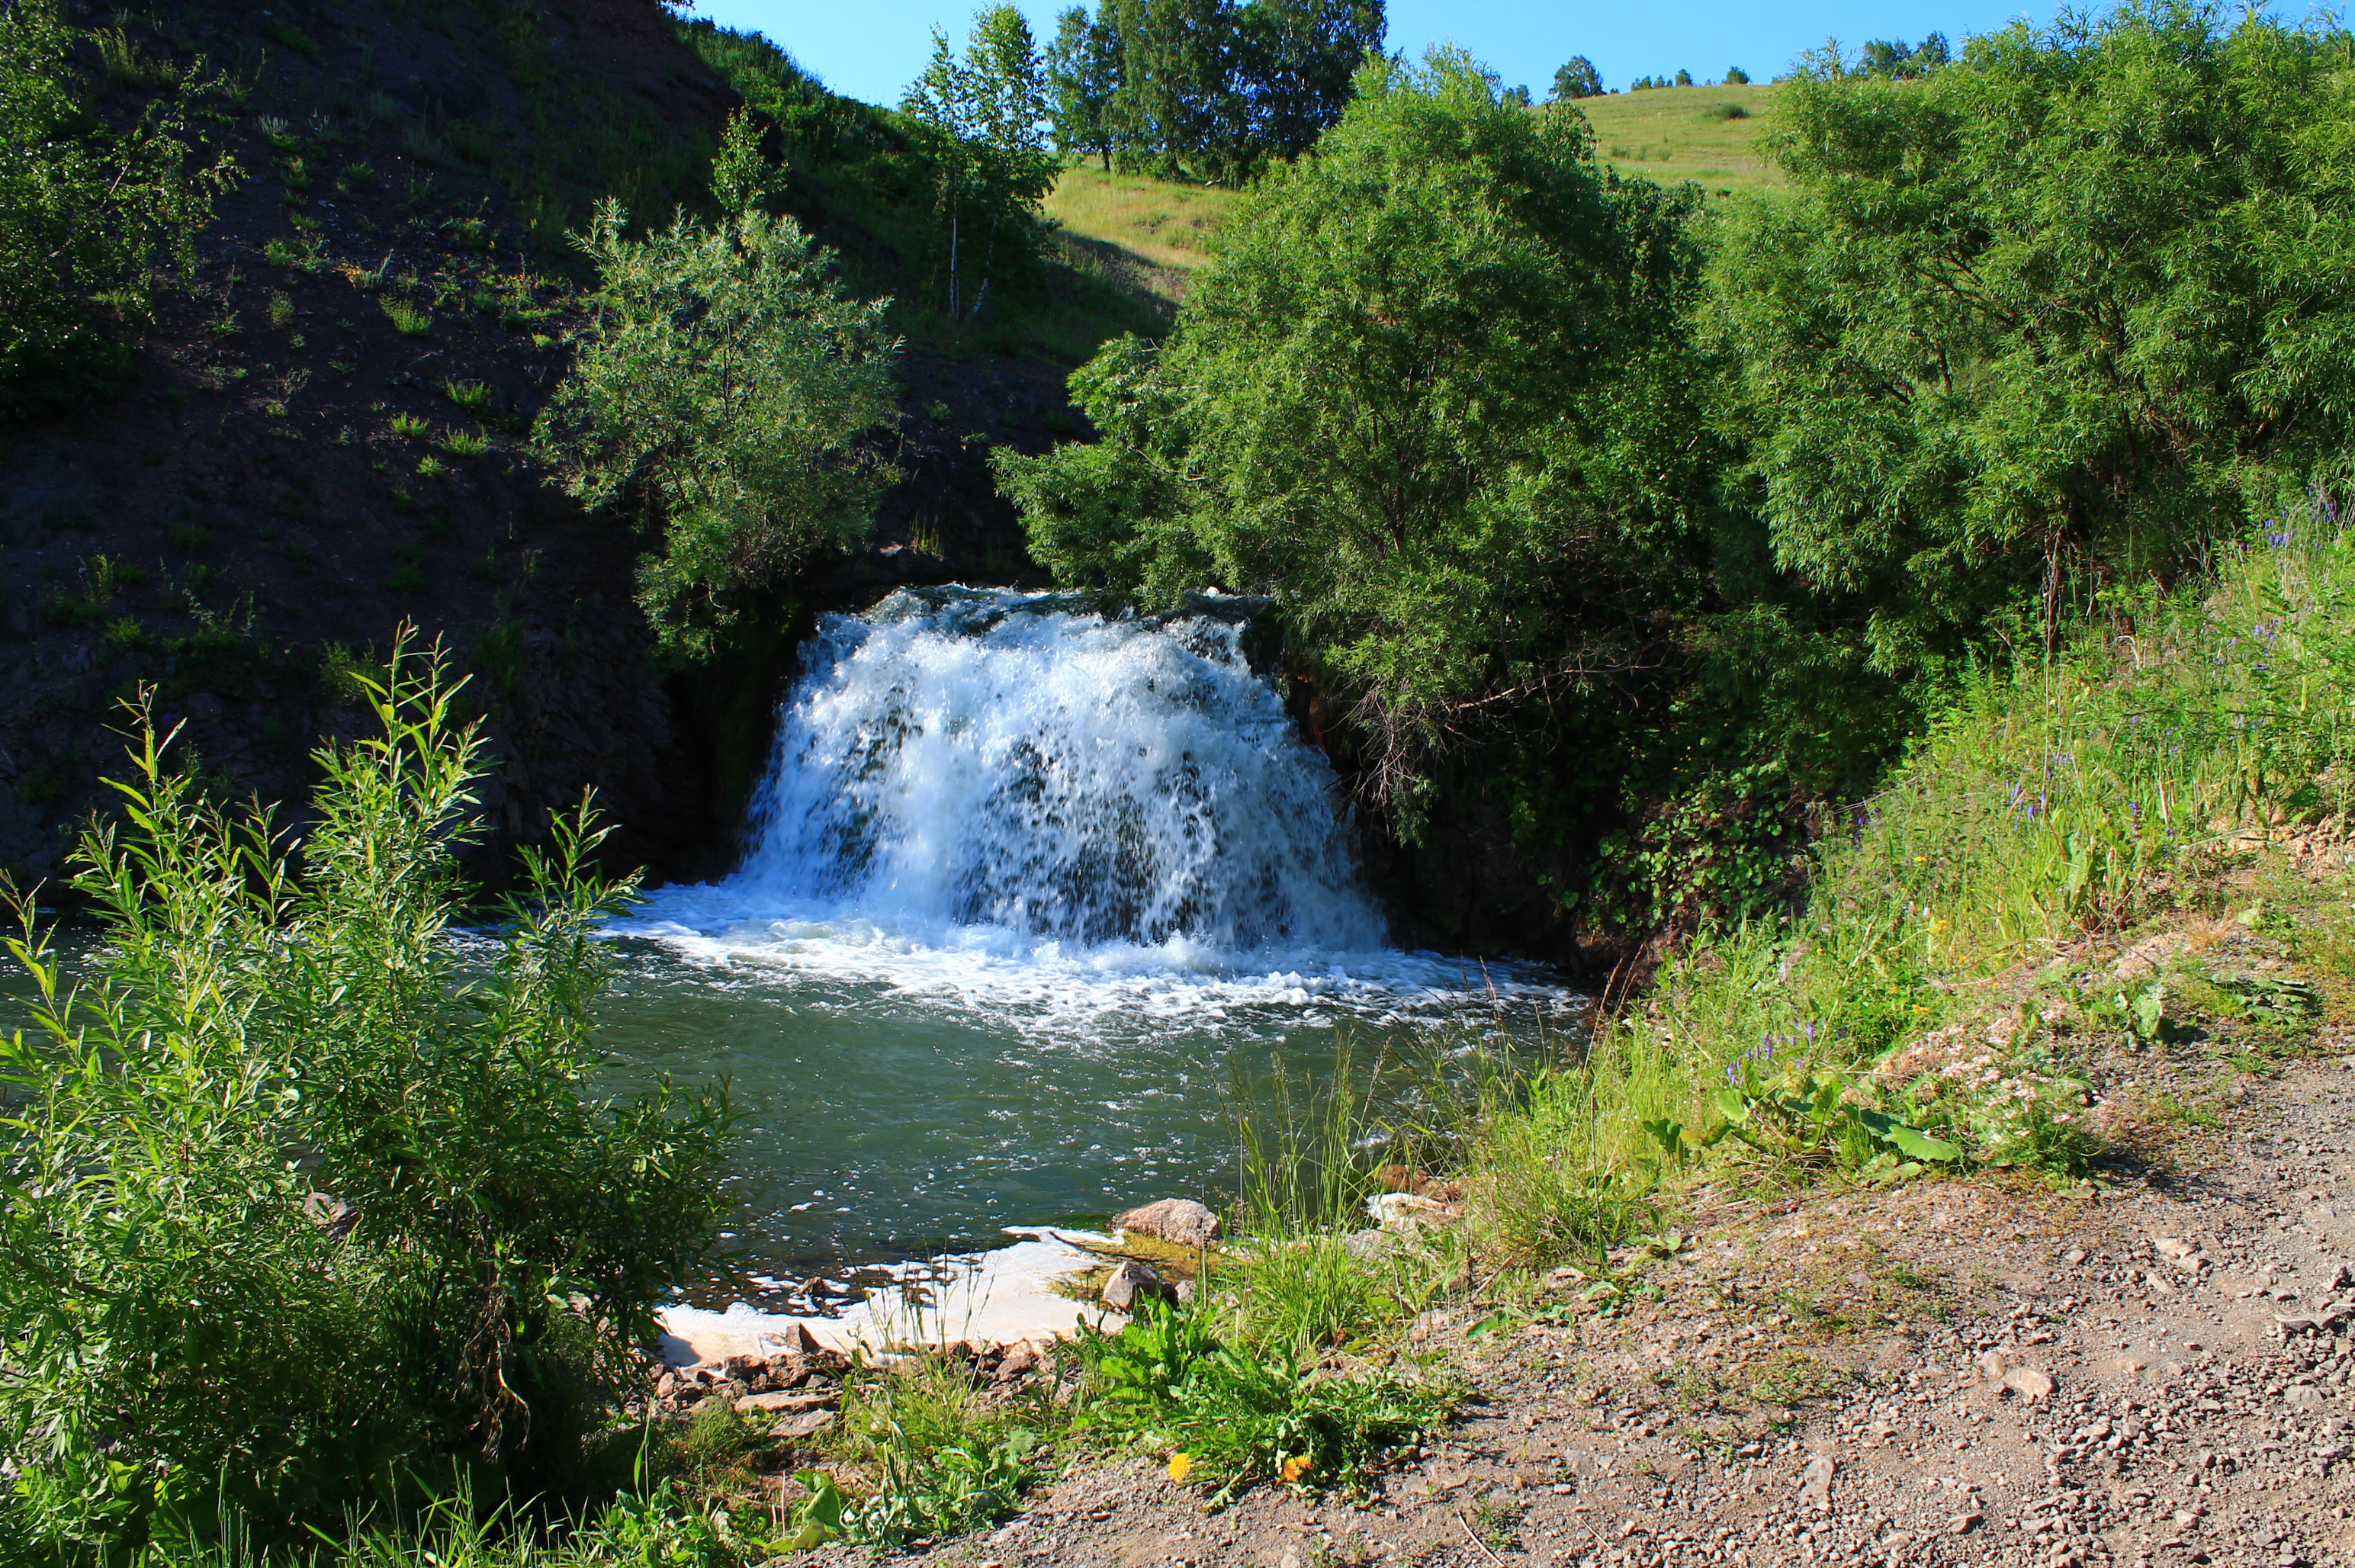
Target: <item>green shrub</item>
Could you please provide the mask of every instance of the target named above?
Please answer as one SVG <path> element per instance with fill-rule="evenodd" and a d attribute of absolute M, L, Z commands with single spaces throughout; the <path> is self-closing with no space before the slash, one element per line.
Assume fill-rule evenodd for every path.
<path fill-rule="evenodd" d="M 726 1107 L 665 1089 L 628 1104 L 585 1098 L 594 1005 L 609 969 L 595 930 L 633 894 L 590 869 L 602 832 L 584 810 L 559 821 L 549 852 L 527 854 L 495 958 L 464 959 L 446 936 L 469 898 L 453 857 L 480 832 L 470 815 L 481 741 L 453 724 L 444 664 L 401 647 L 385 677 L 362 683 L 383 735 L 325 746 L 299 868 L 267 812 L 232 819 L 165 766 L 150 714 L 140 709 L 124 822 L 84 833 L 74 881 L 105 933 L 92 975 L 71 988 L 32 920 L 8 946 L 33 983 L 29 1029 L 0 1046 L 10 1106 L 0 1172 L 0 1335 L 11 1365 L 0 1386 L 0 1439 L 17 1470 L 0 1522 L 16 1561 L 77 1562 L 208 1528 L 225 1506 L 272 1537 L 335 1520 L 389 1472 L 463 1459 L 501 1467 L 517 1495 L 555 1495 L 580 1482 L 589 1443 L 653 1333 L 653 1307 L 713 1242 Z"/>
<path fill-rule="evenodd" d="M 1973 634 L 2020 600 L 2040 601 L 2050 647 L 2079 585 L 2179 571 L 2312 483 L 2344 483 L 2355 448 L 2347 357 L 2336 348 L 2355 304 L 2355 267 L 2333 234 L 2355 211 L 2344 28 L 2167 4 L 1975 36 L 1956 61 L 1906 82 L 1815 55 L 1778 90 L 1774 151 L 1790 189 L 1732 203 L 1710 266 L 1710 311 L 1733 377 L 1723 409 L 1778 560 L 1816 592 L 1858 602 L 1877 663 L 1936 677 Z"/>
<path fill-rule="evenodd" d="M 128 323 L 144 319 L 151 297 L 151 266 L 165 254 L 187 275 L 195 267 L 194 240 L 210 221 L 212 198 L 235 181 L 236 165 L 225 156 L 205 164 L 187 127 L 221 85 L 199 62 L 186 69 L 141 61 L 118 29 L 100 45 L 110 71 L 137 70 L 147 83 L 156 70 L 179 72 L 170 94 L 155 98 L 126 120 L 100 113 L 87 101 L 68 54 L 74 38 L 51 0 L 29 0 L 12 8 L 0 29 L 0 144 L 11 152 L 0 164 L 0 439 L 15 425 L 96 394 L 128 372 L 128 353 L 102 324 L 100 305 L 108 304 Z"/>
<path fill-rule="evenodd" d="M 572 368 L 539 418 L 536 443 L 572 494 L 596 507 L 629 501 L 661 546 L 642 559 L 638 595 L 666 644 L 690 653 L 708 648 L 713 632 L 734 618 L 734 592 L 761 585 L 809 554 L 864 539 L 887 472 L 856 443 L 891 409 L 889 370 L 898 345 L 883 329 L 884 304 L 851 300 L 830 274 L 832 262 L 791 219 L 746 209 L 703 227 L 681 218 L 640 240 L 629 239 L 624 211 L 609 200 L 577 244 L 601 269 L 597 306 L 578 339 Z"/>
<path fill-rule="evenodd" d="M 489 450 L 488 439 L 480 432 L 452 430 L 445 432 L 439 444 L 443 452 L 457 457 L 472 457 L 483 455 Z"/>

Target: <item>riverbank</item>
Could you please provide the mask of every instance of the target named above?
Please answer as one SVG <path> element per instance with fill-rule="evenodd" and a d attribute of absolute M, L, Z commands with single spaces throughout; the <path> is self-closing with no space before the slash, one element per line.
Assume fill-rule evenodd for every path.
<path fill-rule="evenodd" d="M 996 1532 L 920 1554 L 940 1563 L 1297 1565 L 1308 1563 L 2339 1563 L 2350 1560 L 2346 1271 L 2355 1253 L 2355 1212 L 2344 1201 L 2350 1073 L 2339 1061 L 2316 1060 L 2260 1082 L 2210 1126 L 2170 1139 L 2165 1166 L 2117 1185 L 2069 1193 L 1980 1181 L 1928 1181 L 1891 1193 L 1819 1190 L 1794 1202 L 1729 1206 L 1646 1277 L 1658 1297 L 1604 1317 L 1575 1313 L 1487 1331 L 1480 1307 L 1433 1317 L 1425 1345 L 1475 1379 L 1481 1396 L 1464 1422 L 1390 1468 L 1365 1498 L 1348 1499 L 1266 1489 L 1216 1513 L 1151 1460 L 1129 1456 L 1080 1465 Z"/>
<path fill-rule="evenodd" d="M 2104 1159 L 2077 1183 L 2001 1168 L 1882 1182 L 1793 1168 L 1764 1183 L 1707 1177 L 1661 1197 L 1659 1227 L 1603 1262 L 1462 1285 L 1332 1361 L 1331 1375 L 1400 1359 L 1444 1368 L 1465 1381 L 1462 1418 L 1390 1453 L 1354 1492 L 1263 1485 L 1214 1509 L 1162 1451 L 1071 1438 L 1060 1470 L 995 1530 L 969 1539 L 904 1544 L 928 1562 L 1295 1566 L 1310 1563 L 1885 1563 L 2339 1561 L 2346 1542 L 2349 1331 L 2355 1311 L 2355 1216 L 2339 1189 L 2355 1165 L 2355 1018 L 2345 982 L 2350 852 L 2335 833 L 2310 830 L 2242 848 L 2211 891 L 2271 912 L 2254 922 L 2184 913 L 2065 944 L 2011 981 L 2076 991 L 2154 983 L 2180 997 L 2232 995 L 2252 979 L 2311 990 L 2316 1003 L 2291 1021 L 2176 1006 L 2160 1033 L 2116 1032 L 2081 1060 L 2107 1135 Z M 1032 1396 L 1036 1385 L 985 1375 L 1009 1405 Z M 803 1488 L 781 1474 L 776 1493 L 790 1505 Z M 794 1463 L 839 1461 L 822 1443 Z"/>
<path fill-rule="evenodd" d="M 2261 1517 L 2292 1521 L 2304 1562 L 2334 1549 L 2336 1378 L 2344 1362 L 2336 1214 L 2286 1208 L 2262 1157 L 2295 1149 L 2308 1195 L 2342 1143 L 2330 1058 L 2345 1052 L 2354 940 L 2343 804 L 2350 552 L 2342 536 L 2283 528 L 2196 595 L 2137 601 L 2055 656 L 1966 688 L 1886 790 L 1819 846 L 1810 905 L 1779 927 L 1707 933 L 1675 956 L 1573 1067 L 1488 1085 L 1451 1125 L 1468 1213 L 1414 1264 L 1428 1295 L 1410 1312 L 1397 1291 L 1344 1330 L 1320 1376 L 1341 1381 L 1412 1364 L 1466 1380 L 1463 1420 L 1394 1448 L 1339 1489 L 1304 1474 L 1209 1516 L 1181 1442 L 1078 1440 L 1019 1526 L 956 1551 L 1073 1562 L 1348 1560 L 1530 1561 L 1967 1561 L 2008 1528 L 2003 1552 L 2050 1560 L 2229 1535 Z M 1067 1377 L 1052 1388 L 1084 1411 L 1091 1392 Z"/>

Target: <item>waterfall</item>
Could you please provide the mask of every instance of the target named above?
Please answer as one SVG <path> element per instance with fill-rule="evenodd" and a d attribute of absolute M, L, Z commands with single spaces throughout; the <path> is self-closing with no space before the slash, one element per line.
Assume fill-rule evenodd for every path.
<path fill-rule="evenodd" d="M 805 910 L 828 910 L 904 929 L 981 928 L 1082 949 L 1185 947 L 1234 955 L 1251 951 L 1367 950 L 1381 945 L 1385 924 L 1359 886 L 1337 783 L 1324 757 L 1300 739 L 1272 679 L 1252 667 L 1244 619 L 1212 603 L 1166 618 L 1105 613 L 1073 597 L 947 589 L 898 592 L 865 614 L 827 616 L 805 651 L 806 670 L 782 713 L 774 756 L 753 802 L 751 848 L 730 888 L 740 899 Z"/>

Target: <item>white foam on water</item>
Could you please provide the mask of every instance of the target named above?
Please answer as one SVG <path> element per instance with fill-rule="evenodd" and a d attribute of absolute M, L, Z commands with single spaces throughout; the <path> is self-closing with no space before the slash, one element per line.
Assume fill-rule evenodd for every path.
<path fill-rule="evenodd" d="M 1068 597 L 954 589 L 896 592 L 863 616 L 827 616 L 804 654 L 807 671 L 782 712 L 773 764 L 755 795 L 751 844 L 740 871 L 721 883 L 658 891 L 638 917 L 615 928 L 757 982 L 806 991 L 816 1006 L 917 1006 L 973 1012 L 1027 1033 L 1128 1034 L 1317 1021 L 1344 1014 L 1385 1021 L 1444 1015 L 1482 1000 L 1561 1007 L 1568 998 L 1542 976 L 1394 949 L 1357 871 L 1341 792 L 1327 761 L 1300 737 L 1273 684 L 1251 667 L 1241 624 L 1223 614 L 1108 615 Z"/>

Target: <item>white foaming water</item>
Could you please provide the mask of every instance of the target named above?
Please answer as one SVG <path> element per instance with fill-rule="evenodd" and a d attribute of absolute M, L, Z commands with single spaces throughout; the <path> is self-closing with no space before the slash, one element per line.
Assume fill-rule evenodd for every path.
<path fill-rule="evenodd" d="M 950 589 L 897 592 L 862 616 L 828 616 L 805 651 L 806 672 L 781 717 L 775 756 L 754 801 L 752 845 L 739 873 L 716 885 L 663 891 L 623 933 L 661 939 L 691 956 L 765 969 L 773 981 L 819 983 L 821 1006 L 853 1006 L 876 994 L 979 1011 L 1025 1032 L 1092 1032 L 1120 1019 L 1140 1030 L 1314 1020 L 1337 1011 L 1384 1019 L 1457 1007 L 1469 996 L 1553 994 L 1551 987 L 1385 946 L 1385 923 L 1360 886 L 1333 771 L 1298 735 L 1273 685 L 1252 669 L 1241 624 L 1213 610 L 1161 620 L 1104 615 L 1072 598 Z"/>

